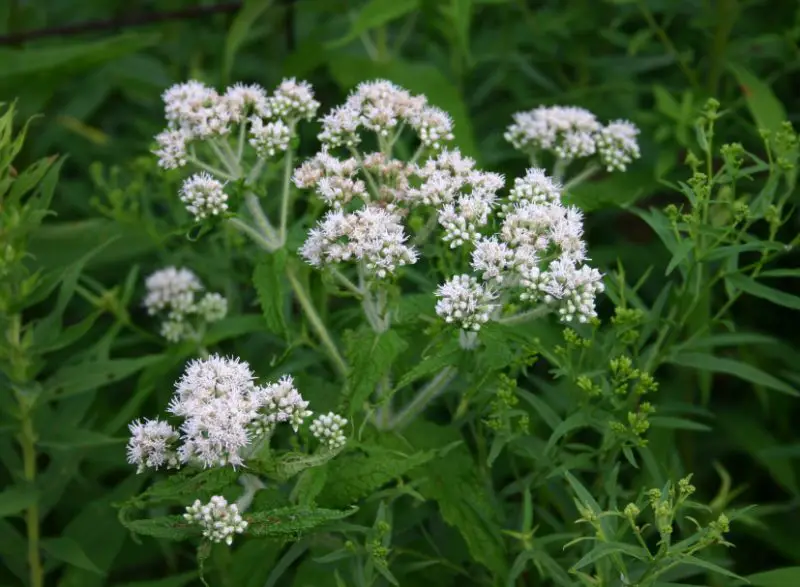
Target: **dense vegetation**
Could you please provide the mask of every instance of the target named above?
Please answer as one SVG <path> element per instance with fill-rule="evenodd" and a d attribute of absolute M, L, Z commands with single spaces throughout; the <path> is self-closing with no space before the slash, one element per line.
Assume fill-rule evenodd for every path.
<path fill-rule="evenodd" d="M 800 385 L 797 182 L 800 45 L 800 5 L 762 0 L 256 0 L 234 3 L 175 1 L 9 1 L 0 8 L 0 585 L 123 586 L 407 586 L 489 585 L 789 587 L 800 585 L 800 435 L 794 428 Z M 543 139 L 547 125 L 575 118 L 584 126 Z"/>

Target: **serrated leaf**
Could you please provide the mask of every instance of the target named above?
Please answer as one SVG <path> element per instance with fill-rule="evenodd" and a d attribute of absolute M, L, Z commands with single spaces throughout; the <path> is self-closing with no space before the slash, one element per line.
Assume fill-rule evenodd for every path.
<path fill-rule="evenodd" d="M 800 396 L 796 390 L 784 382 L 756 367 L 733 359 L 698 353 L 682 353 L 668 360 L 672 364 L 708 372 L 728 374 L 750 382 L 759 385 L 793 396 Z"/>
<path fill-rule="evenodd" d="M 726 277 L 726 282 L 738 289 L 748 294 L 791 309 L 800 310 L 800 297 L 792 295 L 771 287 L 761 284 L 749 277 L 739 274 Z"/>
<path fill-rule="evenodd" d="M 397 391 L 419 379 L 440 371 L 446 367 L 456 365 L 461 354 L 461 350 L 457 341 L 450 341 L 443 347 L 436 350 L 429 356 L 425 358 L 402 376 L 395 388 Z"/>
<path fill-rule="evenodd" d="M 348 341 L 346 357 L 350 366 L 345 396 L 348 402 L 351 415 L 362 407 L 364 403 L 376 389 L 380 382 L 390 371 L 392 366 L 396 359 L 408 346 L 396 331 L 390 330 L 377 334 L 365 329 L 351 336 Z"/>
<path fill-rule="evenodd" d="M 140 507 L 157 503 L 174 502 L 186 502 L 190 497 L 191 500 L 220 493 L 225 488 L 235 483 L 241 473 L 236 471 L 229 467 L 223 467 L 199 471 L 186 469 L 154 484 L 132 501 L 132 505 L 140 505 Z"/>
<path fill-rule="evenodd" d="M 436 453 L 432 451 L 423 451 L 408 455 L 384 449 L 372 448 L 369 454 L 348 453 L 339 457 L 334 466 L 328 467 L 327 482 L 317 501 L 322 505 L 334 507 L 341 507 L 349 505 L 366 496 L 394 480 L 401 478 L 409 472 L 434 458 Z"/>
<path fill-rule="evenodd" d="M 281 249 L 274 254 L 266 256 L 255 268 L 253 276 L 253 282 L 256 289 L 263 316 L 269 331 L 281 335 L 286 334 L 286 324 L 284 310 L 285 290 L 282 277 L 284 272 L 286 260 L 286 252 Z"/>
<path fill-rule="evenodd" d="M 252 536 L 269 537 L 280 537 L 296 539 L 320 526 L 349 516 L 356 512 L 359 508 L 353 507 L 347 510 L 339 510 L 296 506 L 249 514 L 245 517 L 248 522 L 247 533 Z"/>
<path fill-rule="evenodd" d="M 103 576 L 103 571 L 97 567 L 81 548 L 79 544 L 72 539 L 67 537 L 58 537 L 45 539 L 41 541 L 41 547 L 50 556 L 60 561 Z"/>

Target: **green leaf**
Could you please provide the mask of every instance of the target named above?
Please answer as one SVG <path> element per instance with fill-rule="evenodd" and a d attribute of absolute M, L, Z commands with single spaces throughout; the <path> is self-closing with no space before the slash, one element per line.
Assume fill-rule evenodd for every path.
<path fill-rule="evenodd" d="M 682 564 L 699 567 L 715 573 L 721 574 L 735 579 L 744 580 L 744 578 L 720 566 L 705 560 L 692 556 L 679 558 Z"/>
<path fill-rule="evenodd" d="M 295 540 L 320 526 L 349 516 L 356 512 L 359 508 L 353 507 L 347 510 L 340 510 L 316 508 L 310 508 L 298 506 L 253 513 L 244 517 L 248 522 L 247 534 L 254 536 L 290 538 Z"/>
<path fill-rule="evenodd" d="M 192 571 L 165 578 L 146 581 L 138 581 L 115 584 L 113 587 L 183 587 L 196 584 L 198 577 L 197 571 Z"/>
<path fill-rule="evenodd" d="M 222 490 L 235 483 L 241 474 L 228 467 L 203 470 L 198 472 L 197 470 L 185 469 L 154 484 L 130 503 L 140 507 L 160 503 L 176 501 L 182 502 L 220 493 Z"/>
<path fill-rule="evenodd" d="M 712 427 L 683 418 L 663 416 L 654 416 L 649 418 L 649 422 L 653 428 L 680 430 L 707 431 L 711 431 Z"/>
<path fill-rule="evenodd" d="M 519 394 L 522 399 L 529 403 L 547 425 L 553 430 L 557 429 L 562 422 L 561 418 L 558 415 L 547 403 L 534 394 L 526 390 L 518 389 L 517 393 Z"/>
<path fill-rule="evenodd" d="M 200 535 L 201 531 L 198 525 L 190 523 L 180 515 L 172 515 L 153 518 L 149 519 L 129 520 L 122 518 L 123 525 L 136 534 L 178 541 L 194 536 Z"/>
<path fill-rule="evenodd" d="M 0 518 L 17 514 L 23 511 L 31 505 L 35 504 L 39 497 L 38 491 L 30 488 L 16 487 L 10 487 L 0 493 Z"/>
<path fill-rule="evenodd" d="M 57 450 L 71 450 L 82 449 L 126 443 L 127 438 L 115 438 L 99 432 L 77 428 L 58 428 L 54 430 L 43 431 L 39 443 L 42 447 Z"/>
<path fill-rule="evenodd" d="M 574 564 L 571 570 L 576 571 L 589 565 L 605 557 L 620 553 L 623 553 L 638 560 L 647 560 L 648 556 L 644 549 L 641 547 L 629 544 L 612 542 L 608 542 L 598 544 L 589 552 L 581 558 L 578 562 Z"/>
<path fill-rule="evenodd" d="M 681 353 L 668 361 L 675 365 L 692 368 L 702 371 L 732 375 L 746 381 L 794 396 L 800 396 L 798 392 L 786 383 L 758 368 L 734 359 L 718 357 L 700 353 Z"/>
<path fill-rule="evenodd" d="M 800 565 L 793 567 L 786 567 L 747 576 L 746 580 L 755 587 L 797 587 L 800 583 Z"/>
<path fill-rule="evenodd" d="M 266 10 L 272 4 L 272 0 L 245 0 L 242 7 L 236 15 L 225 39 L 223 55 L 222 78 L 225 84 L 229 83 L 234 62 L 237 52 L 245 42 L 254 25 Z"/>
<path fill-rule="evenodd" d="M 246 314 L 242 315 L 230 316 L 210 325 L 204 337 L 204 341 L 206 345 L 211 345 L 216 344 L 224 340 L 240 337 L 245 335 L 263 331 L 265 316 L 254 314 Z"/>
<path fill-rule="evenodd" d="M 349 90 L 362 81 L 380 78 L 388 79 L 414 93 L 425 95 L 430 103 L 448 112 L 453 119 L 455 138 L 453 142 L 464 154 L 474 158 L 480 157 L 474 137 L 469 111 L 462 95 L 457 86 L 446 77 L 438 67 L 424 63 L 414 63 L 398 60 L 383 63 L 379 63 L 345 54 L 338 54 L 330 58 L 329 67 L 332 75 L 342 89 Z"/>
<path fill-rule="evenodd" d="M 395 330 L 388 330 L 377 335 L 370 329 L 363 329 L 348 337 L 346 358 L 351 367 L 348 376 L 348 384 L 345 390 L 345 397 L 349 404 L 349 410 L 351 415 L 362 407 L 376 389 L 381 381 L 390 371 L 393 364 L 397 358 L 408 346 Z"/>
<path fill-rule="evenodd" d="M 748 294 L 791 309 L 800 310 L 800 297 L 792 295 L 757 282 L 751 278 L 740 274 L 736 274 L 726 278 L 726 281 L 732 286 Z"/>
<path fill-rule="evenodd" d="M 419 9 L 419 0 L 370 0 L 360 10 L 353 21 L 349 31 L 345 36 L 327 45 L 328 50 L 338 48 L 350 42 L 370 30 L 379 27 Z"/>
<path fill-rule="evenodd" d="M 62 42 L 52 46 L 20 49 L 8 49 L 0 50 L 0 62 L 4 63 L 0 75 L 0 82 L 7 82 L 9 78 L 51 72 L 63 75 L 67 72 L 94 67 L 100 64 L 157 44 L 160 40 L 160 35 L 124 34 L 119 36 L 91 42 Z"/>
<path fill-rule="evenodd" d="M 746 68 L 737 64 L 729 64 L 728 67 L 737 79 L 739 85 L 751 114 L 759 128 L 776 132 L 787 118 L 786 111 L 782 103 L 778 100 L 770 87 Z"/>
<path fill-rule="evenodd" d="M 53 558 L 73 566 L 102 575 L 103 571 L 97 567 L 81 548 L 73 539 L 66 537 L 43 539 L 41 545 L 42 549 Z"/>
<path fill-rule="evenodd" d="M 446 367 L 455 365 L 462 352 L 457 341 L 451 341 L 442 348 L 439 349 L 430 356 L 425 358 L 411 369 L 405 373 L 397 384 L 395 390 L 401 389 L 419 379 L 426 376 L 440 371 Z"/>
<path fill-rule="evenodd" d="M 283 335 L 287 332 L 284 309 L 285 295 L 284 283 L 282 277 L 284 272 L 286 260 L 286 254 L 284 250 L 279 250 L 275 254 L 264 257 L 254 270 L 253 282 L 257 292 L 262 311 L 268 330 L 279 335 Z"/>
<path fill-rule="evenodd" d="M 402 477 L 414 469 L 430 461 L 437 454 L 433 451 L 423 451 L 410 454 L 405 454 L 395 451 L 371 447 L 368 454 L 349 453 L 342 455 L 331 465 L 327 467 L 327 481 L 317 500 L 322 506 L 341 507 L 350 505 L 393 481 Z"/>
<path fill-rule="evenodd" d="M 142 357 L 127 359 L 115 359 L 82 363 L 65 367 L 58 371 L 45 382 L 45 390 L 53 397 L 64 398 L 96 389 L 124 379 L 164 359 L 164 355 L 146 355 Z"/>
<path fill-rule="evenodd" d="M 741 332 L 730 332 L 710 335 L 686 342 L 679 346 L 679 348 L 686 349 L 698 349 L 749 345 L 775 344 L 779 342 L 776 338 L 757 333 Z"/>
<path fill-rule="evenodd" d="M 545 454 L 549 453 L 556 445 L 559 440 L 567 434 L 575 430 L 589 426 L 590 422 L 586 412 L 581 411 L 573 414 L 559 424 L 554 430 L 550 437 L 544 450 Z"/>

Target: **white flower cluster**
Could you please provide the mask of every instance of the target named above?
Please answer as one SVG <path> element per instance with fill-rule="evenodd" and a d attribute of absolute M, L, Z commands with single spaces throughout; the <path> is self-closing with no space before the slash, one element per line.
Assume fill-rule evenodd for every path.
<path fill-rule="evenodd" d="M 206 293 L 197 301 L 196 296 L 204 289 L 197 275 L 187 269 L 170 266 L 152 273 L 145 281 L 146 293 L 143 304 L 150 315 L 166 314 L 161 326 L 161 335 L 169 341 L 174 342 L 189 339 L 196 335 L 197 321 L 211 323 L 220 320 L 227 315 L 228 305 L 226 298 L 217 293 Z"/>
<path fill-rule="evenodd" d="M 299 252 L 312 266 L 321 267 L 330 264 L 356 260 L 362 262 L 368 273 L 380 279 L 384 278 L 394 273 L 397 267 L 415 263 L 417 259 L 417 252 L 406 244 L 407 237 L 399 216 L 379 207 L 369 206 L 350 213 L 344 213 L 338 210 L 329 211 L 316 227 L 311 230 L 306 241 Z"/>
<path fill-rule="evenodd" d="M 574 320 L 585 322 L 596 316 L 595 296 L 603 291 L 602 274 L 586 264 L 586 246 L 583 240 L 583 221 L 581 211 L 561 204 L 561 188 L 540 169 L 530 169 L 523 178 L 516 179 L 507 202 L 501 206 L 503 219 L 498 234 L 479 238 L 472 253 L 472 269 L 481 276 L 484 283 L 469 275 L 458 275 L 440 286 L 435 295 L 440 298 L 435 309 L 447 322 L 459 324 L 464 330 L 477 330 L 490 319 L 491 312 L 497 307 L 493 302 L 501 292 L 514 292 L 522 302 L 542 302 L 556 306 L 561 319 L 566 322 Z"/>
<path fill-rule="evenodd" d="M 178 432 L 168 424 L 158 421 L 134 422 L 130 427 L 132 435 L 128 445 L 128 461 L 137 466 L 139 472 L 145 469 L 191 463 L 207 467 L 230 465 L 236 467 L 244 465 L 247 447 L 256 439 L 270 434 L 279 423 L 288 423 L 296 432 L 305 419 L 311 415 L 308 405 L 295 387 L 291 377 L 285 376 L 276 383 L 259 386 L 248 364 L 238 359 L 213 355 L 206 359 L 191 361 L 175 385 L 175 391 L 168 407 L 169 413 L 183 420 Z M 331 421 L 340 422 L 337 416 Z"/>
<path fill-rule="evenodd" d="M 624 171 L 629 163 L 640 157 L 640 150 L 636 138 L 639 132 L 637 127 L 630 122 L 618 120 L 604 126 L 599 122 L 594 114 L 582 108 L 567 106 L 555 106 L 551 107 L 539 107 L 530 111 L 520 112 L 513 115 L 514 122 L 508 128 L 504 136 L 515 148 L 527 152 L 547 151 L 553 153 L 560 159 L 566 161 L 588 157 L 597 154 L 608 171 L 620 170 Z"/>
<path fill-rule="evenodd" d="M 453 123 L 449 115 L 440 109 L 427 103 L 427 97 L 420 95 L 413 95 L 404 89 L 388 81 L 378 80 L 361 83 L 342 105 L 334 109 L 322 119 L 323 130 L 319 135 L 320 142 L 331 147 L 347 146 L 354 147 L 362 141 L 357 131 L 362 128 L 373 132 L 383 139 L 388 138 L 397 131 L 400 126 L 406 126 L 414 130 L 423 145 L 437 149 L 441 147 L 443 142 L 452 140 Z"/>
<path fill-rule="evenodd" d="M 224 184 L 206 172 L 202 172 L 193 175 L 184 181 L 181 190 L 180 199 L 185 204 L 186 208 L 194 217 L 197 222 L 211 216 L 218 216 L 228 210 L 228 197 L 224 190 Z"/>
<path fill-rule="evenodd" d="M 341 448 L 345 445 L 347 439 L 343 432 L 343 428 L 347 423 L 346 419 L 332 412 L 328 412 L 330 413 L 318 416 L 311 424 L 310 429 L 312 435 L 333 450 L 337 450 Z"/>
<path fill-rule="evenodd" d="M 243 519 L 236 504 L 229 504 L 223 496 L 212 496 L 208 504 L 204 504 L 198 499 L 191 506 L 187 506 L 184 519 L 201 527 L 203 536 L 212 542 L 219 543 L 224 542 L 230 546 L 233 540 L 234 534 L 243 534 L 249 523 Z"/>
<path fill-rule="evenodd" d="M 231 135 L 236 125 L 247 125 L 241 132 L 247 132 L 248 141 L 260 158 L 275 157 L 286 150 L 295 132 L 295 125 L 300 119 L 312 119 L 320 105 L 314 98 L 312 87 L 306 82 L 287 78 L 276 89 L 272 95 L 268 95 L 265 89 L 257 85 L 236 84 L 227 88 L 222 94 L 198 81 L 192 80 L 174 85 L 165 91 L 163 97 L 168 128 L 155 137 L 157 147 L 153 153 L 159 157 L 159 165 L 166 169 L 174 169 L 186 165 L 190 153 L 189 148 L 192 143 Z"/>

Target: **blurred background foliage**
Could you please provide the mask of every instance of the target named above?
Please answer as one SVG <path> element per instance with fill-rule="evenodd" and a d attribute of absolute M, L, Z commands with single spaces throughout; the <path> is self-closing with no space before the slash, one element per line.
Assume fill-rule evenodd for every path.
<path fill-rule="evenodd" d="M 325 109 L 336 103 L 359 81 L 382 76 L 426 96 L 455 117 L 458 146 L 484 166 L 512 176 L 524 170 L 525 162 L 501 137 L 514 112 L 545 104 L 573 104 L 589 108 L 602 119 L 629 118 L 640 126 L 643 158 L 626 173 L 599 178 L 583 186 L 576 197 L 587 212 L 592 255 L 599 267 L 612 268 L 621 261 L 631 283 L 656 266 L 641 295 L 650 297 L 661 289 L 657 277 L 670 258 L 648 228 L 624 207 L 663 205 L 673 200 L 661 180 L 687 177 L 683 160 L 695 141 L 693 121 L 707 97 L 716 97 L 728 112 L 717 128 L 719 144 L 736 141 L 760 153 L 759 128 L 775 129 L 786 119 L 797 125 L 800 114 L 800 3 L 765 0 L 256 0 L 241 3 L 206 0 L 5 0 L 0 3 L 0 102 L 17 100 L 18 121 L 39 113 L 17 164 L 24 166 L 48 154 L 67 154 L 54 200 L 57 214 L 36 233 L 32 251 L 45 269 L 71 265 L 113 233 L 120 237 L 89 259 L 90 278 L 108 287 L 125 281 L 134 260 L 150 271 L 185 237 L 158 214 L 172 207 L 178 180 L 160 173 L 148 152 L 154 135 L 164 126 L 160 94 L 171 84 L 194 77 L 217 87 L 236 81 L 256 82 L 270 88 L 289 75 L 311 80 Z M 760 504 L 756 523 L 734 527 L 738 573 L 800 564 L 800 484 L 797 477 L 800 452 L 796 402 L 734 380 L 717 379 L 711 400 L 715 431 L 682 435 L 684 468 L 694 472 L 702 498 L 723 505 L 733 498 Z M 135 547 L 108 504 L 134 493 L 141 482 L 124 466 L 120 446 L 75 448 L 63 454 L 63 488 L 45 511 L 44 533 L 72 535 L 107 579 L 73 560 L 60 585 L 121 584 L 132 578 L 151 579 L 192 567 L 191 552 L 150 542 Z M 793 315 L 752 299 L 736 308 L 738 321 L 781 342 L 748 350 L 745 358 L 800 385 L 800 339 Z M 227 276 L 240 260 L 226 253 L 225 243 L 213 239 L 167 258 L 196 267 L 213 290 L 224 289 L 234 305 L 243 303 Z M 89 421 L 83 417 L 87 408 L 75 407 L 76 420 L 124 437 L 124 421 L 117 414 L 119 399 L 98 402 Z M 667 371 L 658 374 L 663 394 L 700 398 L 684 388 L 694 381 Z M 1 522 L 0 551 L 8 564 L 18 545 L 9 524 Z M 157 585 L 190 585 L 197 575 L 188 572 Z M 795 278 L 776 278 L 776 287 L 800 293 Z M 259 542 L 251 542 L 240 556 L 266 557 Z M 234 585 L 264 584 L 265 578 L 249 576 Z M 121 395 L 143 387 L 121 384 L 113 389 Z M 798 267 L 796 252 L 782 259 L 785 267 Z M 797 217 L 785 229 L 797 234 Z M 88 458 L 92 469 L 77 464 Z"/>

